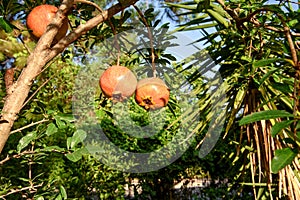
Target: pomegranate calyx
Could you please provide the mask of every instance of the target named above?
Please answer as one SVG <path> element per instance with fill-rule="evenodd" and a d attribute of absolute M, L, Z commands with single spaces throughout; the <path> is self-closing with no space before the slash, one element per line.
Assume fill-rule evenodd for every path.
<path fill-rule="evenodd" d="M 153 101 L 153 97 L 151 96 L 144 96 L 146 97 L 142 97 L 142 100 L 139 104 L 140 106 L 146 108 L 144 109 L 148 110 L 154 107 L 156 103 Z"/>

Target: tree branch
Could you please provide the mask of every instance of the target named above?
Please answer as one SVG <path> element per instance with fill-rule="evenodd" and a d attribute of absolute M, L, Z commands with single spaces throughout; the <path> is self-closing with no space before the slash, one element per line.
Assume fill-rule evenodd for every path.
<path fill-rule="evenodd" d="M 66 16 L 68 12 L 73 6 L 74 0 L 63 0 L 63 1 L 57 12 L 55 17 L 48 26 L 46 31 L 42 37 L 39 40 L 35 49 L 28 58 L 27 63 L 27 67 L 23 69 L 23 70 L 17 81 L 12 86 L 12 93 L 7 96 L 0 117 L 0 154 L 10 134 L 10 131 L 27 97 L 33 81 L 47 63 L 61 52 L 68 46 L 76 40 L 82 35 L 99 24 L 102 23 L 127 7 L 137 2 L 139 0 L 128 0 L 125 6 L 119 3 L 113 6 L 107 10 L 86 22 L 86 24 L 82 24 L 52 47 L 50 46 L 60 27 L 62 26 L 63 20 Z"/>
<path fill-rule="evenodd" d="M 10 134 L 16 133 L 22 131 L 23 130 L 39 124 L 49 121 L 48 119 L 44 119 L 36 122 L 32 122 L 32 123 L 27 125 L 15 130 L 10 132 Z M 0 164 L 1 166 L 1 162 Z"/>
<path fill-rule="evenodd" d="M 30 186 L 18 189 L 11 189 L 10 192 L 9 192 L 6 194 L 0 196 L 1 199 L 4 199 L 4 197 L 9 196 L 9 195 L 17 193 L 28 190 L 32 190 L 36 191 L 37 189 L 38 188 L 43 186 L 43 183 L 41 183 L 38 185 Z"/>
<path fill-rule="evenodd" d="M 24 151 L 20 153 L 12 156 L 11 157 L 7 155 L 8 156 L 4 159 L 0 161 L 0 165 L 2 165 L 6 162 L 13 158 L 19 158 L 25 155 L 31 155 L 37 153 L 34 151 Z"/>

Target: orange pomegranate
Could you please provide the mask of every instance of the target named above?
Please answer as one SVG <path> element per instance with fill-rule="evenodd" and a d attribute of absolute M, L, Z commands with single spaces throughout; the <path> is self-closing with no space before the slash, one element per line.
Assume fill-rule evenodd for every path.
<path fill-rule="evenodd" d="M 58 8 L 52 5 L 43 4 L 45 5 L 40 5 L 36 7 L 31 11 L 27 17 L 26 23 L 28 28 L 32 31 L 31 33 L 34 37 L 35 39 L 39 39 L 44 33 L 46 30 L 46 28 L 51 21 L 55 16 L 58 9 Z M 68 28 L 68 18 L 64 19 L 63 24 L 57 34 L 54 40 L 57 42 L 65 36 L 67 32 Z"/>
<path fill-rule="evenodd" d="M 143 107 L 147 110 L 151 109 L 153 110 L 161 108 L 166 106 L 169 100 L 170 91 L 169 89 L 164 82 L 164 81 L 158 78 L 147 78 L 140 80 L 137 85 L 137 88 L 135 94 L 135 99 L 138 104 Z"/>
<path fill-rule="evenodd" d="M 136 77 L 131 70 L 127 68 L 127 67 L 114 65 L 110 67 L 106 70 L 104 72 L 101 76 L 99 82 L 100 87 L 105 96 L 117 101 L 122 101 L 127 98 L 128 98 L 133 95 L 136 89 L 137 84 L 137 80 Z"/>

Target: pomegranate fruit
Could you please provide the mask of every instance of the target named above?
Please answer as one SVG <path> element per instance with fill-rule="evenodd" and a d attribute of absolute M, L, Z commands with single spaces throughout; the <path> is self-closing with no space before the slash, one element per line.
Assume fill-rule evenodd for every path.
<path fill-rule="evenodd" d="M 127 98 L 128 98 L 133 95 L 136 89 L 137 84 L 137 80 L 136 77 L 131 70 L 127 68 L 127 67 L 114 65 L 110 67 L 106 70 L 104 72 L 101 76 L 99 82 L 100 87 L 105 96 L 117 101 L 122 101 Z"/>
<path fill-rule="evenodd" d="M 55 16 L 58 9 L 58 8 L 52 5 L 44 4 L 46 5 L 40 5 L 36 7 L 31 11 L 27 17 L 26 23 L 29 30 L 30 28 L 31 30 L 31 34 L 35 39 L 39 39 L 44 33 L 45 32 L 48 25 Z M 54 42 L 57 42 L 65 36 L 67 32 L 68 28 L 68 20 L 69 19 L 65 18 L 62 25 L 60 29 L 55 37 Z"/>
<path fill-rule="evenodd" d="M 170 91 L 169 89 L 164 82 L 164 81 L 158 78 L 147 78 L 140 80 L 137 85 L 137 88 L 135 94 L 135 99 L 138 104 L 143 107 L 147 110 L 151 109 L 153 110 L 161 108 L 166 106 L 169 100 Z"/>

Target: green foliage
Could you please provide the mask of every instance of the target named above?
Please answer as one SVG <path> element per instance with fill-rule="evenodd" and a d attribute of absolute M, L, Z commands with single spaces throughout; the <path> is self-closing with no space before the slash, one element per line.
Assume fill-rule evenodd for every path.
<path fill-rule="evenodd" d="M 3 17 L 4 16 L 0 16 L 0 26 L 4 31 L 5 29 L 5 32 L 9 33 L 13 31 L 12 25 L 6 21 Z"/>
<path fill-rule="evenodd" d="M 76 118 L 72 113 L 72 101 L 75 85 L 75 80 L 80 71 L 85 71 L 86 79 L 82 80 L 88 85 L 87 81 L 91 75 L 89 63 L 94 63 L 92 52 L 98 51 L 106 55 L 106 60 L 96 61 L 103 71 L 107 65 L 116 62 L 116 50 L 111 39 L 114 33 L 110 23 L 100 25 L 89 32 L 64 51 L 62 55 L 53 60 L 45 66 L 43 72 L 35 79 L 27 101 L 14 124 L 13 131 L 1 155 L 0 173 L 2 174 L 0 181 L 0 196 L 9 199 L 31 198 L 38 199 L 88 199 L 97 196 L 101 199 L 124 199 L 124 187 L 130 176 L 143 180 L 144 174 L 130 174 L 115 170 L 101 163 L 97 158 L 90 155 L 84 143 L 85 138 L 91 133 L 87 130 L 79 129 L 75 125 Z M 151 152 L 167 144 L 180 130 L 180 118 L 181 112 L 175 94 L 172 94 L 171 99 L 163 119 L 160 115 L 161 111 L 147 112 L 137 105 L 132 97 L 128 103 L 130 107 L 129 115 L 124 117 L 123 113 L 124 105 L 120 104 L 111 107 L 112 103 L 100 94 L 99 86 L 97 86 L 97 96 L 93 95 L 86 97 L 96 100 L 91 102 L 99 122 L 108 137 L 117 145 L 126 150 L 134 152 Z M 14 58 L 11 65 L 17 69 L 15 76 L 19 75 L 35 45 L 35 41 L 31 39 L 27 31 L 16 32 L 22 36 L 17 40 L 15 32 L 8 33 L 1 31 L 1 37 L 2 41 L 0 47 L 1 61 Z M 157 63 L 164 66 L 168 63 L 168 67 L 159 67 L 158 72 L 160 77 L 168 77 L 177 72 L 169 66 L 177 59 L 163 50 L 172 45 L 169 41 L 171 37 L 165 37 L 168 24 L 160 25 L 160 20 L 156 20 L 153 8 L 144 12 L 150 25 L 156 26 L 152 33 L 161 40 L 163 44 L 155 43 L 162 48 L 154 50 L 158 56 Z M 164 177 L 170 190 L 174 178 L 180 180 L 180 175 L 189 176 L 183 172 L 187 167 L 194 166 L 190 159 L 197 160 L 195 149 L 185 155 L 186 158 L 161 171 L 149 174 L 149 183 L 143 182 L 144 196 L 151 192 L 153 197 L 159 196 L 157 193 L 159 189 L 157 180 L 161 178 L 161 172 L 164 172 Z M 138 51 L 130 51 L 131 55 L 125 53 L 121 57 L 121 63 L 125 63 L 137 72 L 140 78 L 150 74 L 150 48 L 144 48 L 140 46 L 135 46 L 131 48 Z M 70 16 L 71 25 L 75 27 L 89 19 L 96 14 L 95 9 L 88 5 L 79 4 Z M 114 16 L 111 21 L 116 32 L 120 33 L 131 28 L 129 21 L 133 21 L 130 12 L 126 11 L 122 15 Z M 156 126 L 161 128 L 160 132 L 146 139 L 139 138 L 140 132 L 138 128 L 151 124 L 154 120 L 156 124 L 152 132 L 157 132 Z M 15 18 L 22 23 L 30 9 L 42 2 L 25 1 L 18 5 L 24 8 L 24 12 Z M 128 42 L 119 39 L 121 50 L 127 49 Z M 162 155 L 157 162 L 164 162 L 165 157 L 177 153 L 170 151 L 168 155 Z M 3 79 L 5 73 L 1 71 L 1 88 L 6 88 Z M 111 152 L 105 152 L 111 160 L 117 161 Z M 139 33 L 147 38 L 149 34 L 144 30 Z M 149 40 L 144 40 L 144 46 L 149 47 Z M 173 80 L 169 78 L 167 84 L 172 86 Z M 92 75 L 98 80 L 100 72 Z M 126 134 L 130 128 L 135 128 L 130 134 Z M 58 1 L 48 1 L 59 6 Z M 136 67 L 145 63 L 145 67 Z M 0 95 L 5 96 L 4 89 Z M 122 117 L 115 119 L 113 115 Z M 109 56 L 103 52 L 110 52 Z M 90 88 L 84 88 L 87 92 Z M 181 141 L 186 138 L 180 137 Z M 169 174 L 165 172 L 174 171 Z M 128 163 L 128 167 L 133 163 Z"/>
<path fill-rule="evenodd" d="M 280 149 L 275 151 L 275 155 L 272 161 L 272 163 L 271 168 L 273 173 L 277 173 L 282 169 L 288 165 L 290 165 L 297 155 L 298 154 L 297 150 L 294 150 L 290 148 L 283 148 L 285 149 Z"/>
<path fill-rule="evenodd" d="M 277 118 L 289 117 L 293 117 L 293 114 L 287 112 L 282 110 L 267 110 L 265 111 L 257 112 L 246 116 L 240 120 L 239 125 L 243 125 L 255 122 L 257 121 L 266 120 Z"/>
<path fill-rule="evenodd" d="M 286 181 L 298 184 L 299 178 L 291 179 L 281 175 L 280 172 L 298 177 L 298 163 L 299 135 L 299 110 L 298 106 L 299 100 L 299 79 L 298 75 L 299 71 L 298 64 L 293 62 L 295 51 L 298 57 L 298 46 L 294 47 L 293 43 L 297 43 L 299 29 L 297 23 L 299 12 L 297 5 L 290 2 L 280 2 L 272 4 L 268 1 L 188 1 L 175 4 L 170 2 L 169 6 L 179 9 L 177 14 L 181 23 L 177 30 L 184 31 L 199 30 L 203 37 L 194 40 L 208 46 L 207 50 L 214 61 L 219 64 L 221 73 L 224 83 L 221 87 L 225 87 L 227 98 L 227 113 L 226 120 L 227 124 L 223 134 L 228 137 L 234 136 L 233 140 L 237 145 L 236 152 L 231 154 L 232 164 L 235 165 L 244 158 L 246 161 L 240 162 L 242 171 L 236 176 L 234 180 L 240 180 L 244 177 L 251 177 L 249 185 L 253 186 L 256 198 L 275 196 L 282 193 L 289 186 L 279 187 Z M 261 182 L 265 183 L 266 189 L 255 185 Z M 293 189 L 293 195 L 299 195 L 298 189 Z M 249 149 L 242 153 L 241 149 L 245 147 Z M 286 35 L 289 28 L 291 37 Z M 237 124 L 241 126 L 239 131 Z M 271 174 L 272 171 L 279 174 Z M 268 178 L 262 178 L 261 174 Z"/>

